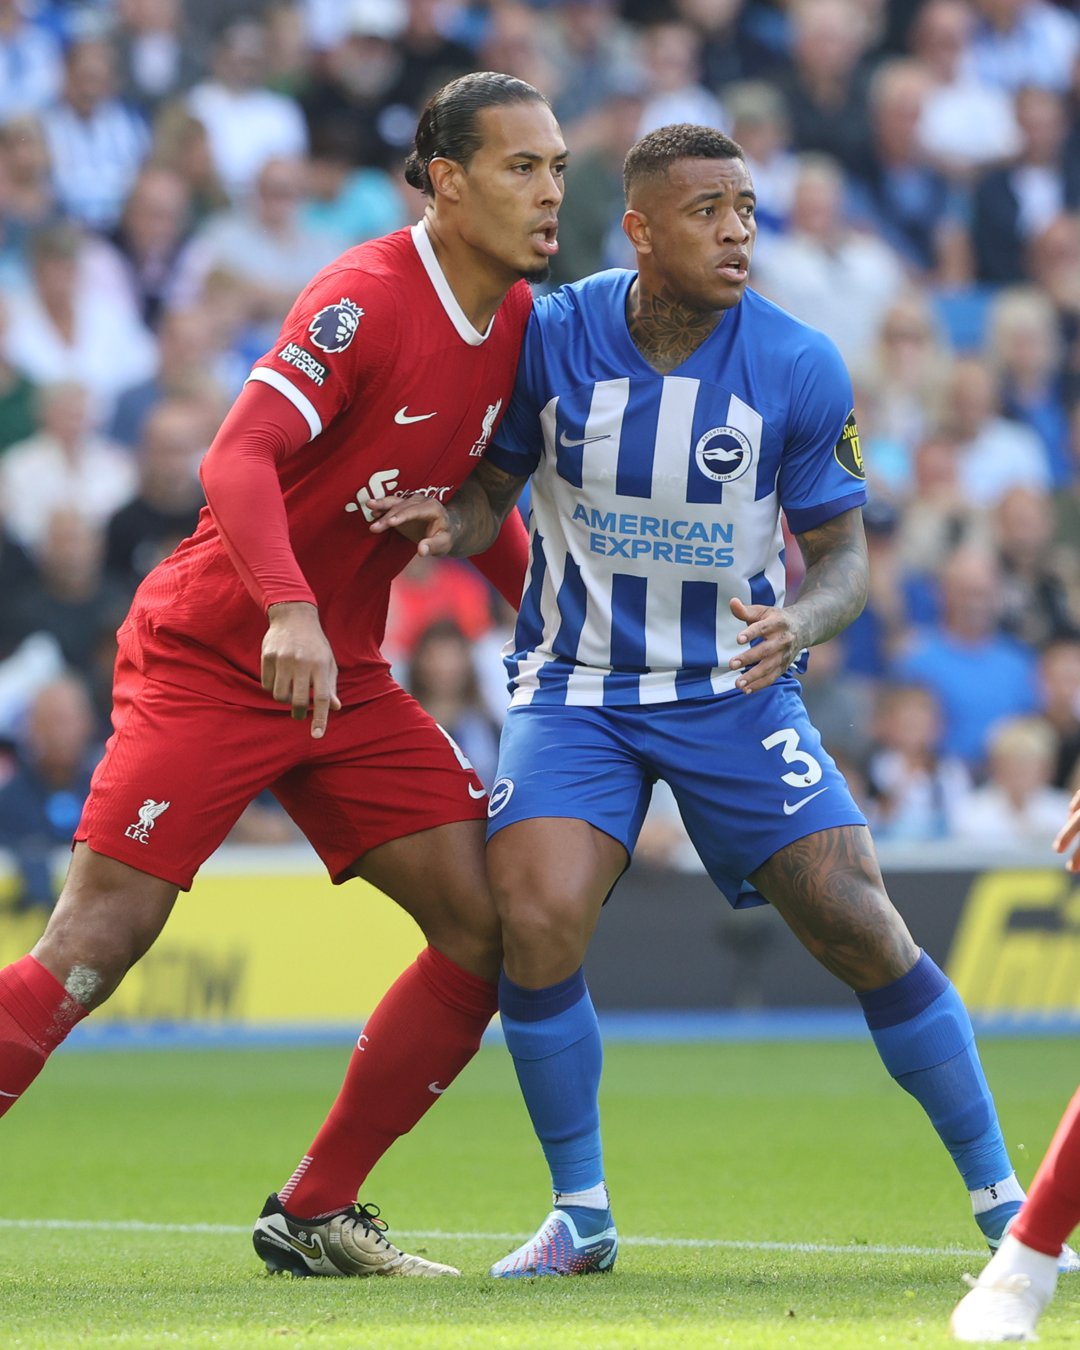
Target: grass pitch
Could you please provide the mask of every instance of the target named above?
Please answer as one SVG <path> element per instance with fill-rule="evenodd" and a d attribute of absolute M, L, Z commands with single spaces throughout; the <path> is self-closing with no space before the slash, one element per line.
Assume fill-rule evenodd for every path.
<path fill-rule="evenodd" d="M 336 1090 L 349 1050 L 159 1051 L 60 1053 L 33 1091 L 3 1123 L 4 1163 L 0 1193 L 0 1346 L 335 1347 L 555 1347 L 568 1350 L 730 1346 L 745 1350 L 947 1346 L 946 1317 L 961 1291 L 960 1272 L 979 1270 L 984 1260 L 962 1185 L 915 1104 L 890 1082 L 869 1043 L 613 1045 L 607 1051 L 603 1099 L 609 1175 L 623 1247 L 612 1275 L 563 1280 L 491 1282 L 483 1272 L 542 1219 L 549 1199 L 546 1177 L 504 1049 L 487 1047 L 433 1112 L 381 1162 L 362 1195 L 382 1205 L 396 1241 L 462 1267 L 464 1280 L 292 1280 L 264 1275 L 247 1236 L 267 1192 L 284 1183 Z M 1066 1040 L 985 1042 L 983 1053 L 1018 1172 L 1028 1181 L 1078 1077 L 1075 1047 Z M 1045 1347 L 1080 1345 L 1080 1276 L 1066 1277 L 1039 1330 Z"/>

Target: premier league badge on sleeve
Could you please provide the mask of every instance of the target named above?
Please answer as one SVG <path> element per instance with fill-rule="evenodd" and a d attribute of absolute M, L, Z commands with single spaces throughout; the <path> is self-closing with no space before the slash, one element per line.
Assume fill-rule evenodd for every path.
<path fill-rule="evenodd" d="M 345 350 L 351 343 L 357 331 L 364 312 L 362 308 L 350 299 L 343 297 L 337 304 L 326 306 L 316 313 L 309 326 L 308 331 L 314 345 L 326 353 L 335 353 Z"/>

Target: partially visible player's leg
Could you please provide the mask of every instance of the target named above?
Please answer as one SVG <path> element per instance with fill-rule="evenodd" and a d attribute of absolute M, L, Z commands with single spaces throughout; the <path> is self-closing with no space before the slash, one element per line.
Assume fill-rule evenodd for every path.
<path fill-rule="evenodd" d="M 486 793 L 466 760 L 424 711 L 397 686 L 389 684 L 375 700 L 335 715 L 324 754 L 277 785 L 274 790 L 322 856 L 335 880 L 363 877 L 399 903 L 417 922 L 429 943 L 368 1016 L 333 1107 L 276 1202 L 284 1202 L 290 1215 L 315 1217 L 349 1209 L 374 1163 L 432 1106 L 475 1053 L 496 1007 L 496 985 L 501 951 L 498 922 L 484 867 L 483 844 Z M 413 1268 L 400 1273 L 429 1273 Z"/>
<path fill-rule="evenodd" d="M 498 831 L 488 844 L 488 866 L 502 922 L 505 950 L 499 997 L 502 1026 L 529 1114 L 551 1171 L 554 1209 L 533 1238 L 494 1266 L 491 1273 L 501 1277 L 581 1273 L 612 1268 L 618 1248 L 605 1182 L 598 1099 L 602 1065 L 602 1047 L 597 1019 L 583 975 L 582 961 L 605 898 L 628 863 L 625 846 L 581 819 L 523 819 Z"/>
<path fill-rule="evenodd" d="M 968 1014 L 955 987 L 926 953 L 919 951 L 886 893 L 867 828 L 848 825 L 808 835 L 777 851 L 751 878 L 811 953 L 856 993 L 879 1054 L 892 1077 L 922 1105 L 968 1186 L 977 1221 L 988 1241 L 995 1246 L 1024 1198 L 1008 1157 L 992 1097 L 983 1072 Z"/>
<path fill-rule="evenodd" d="M 1080 1221 L 1080 1094 L 1078 1090 L 1066 1110 L 1015 1223 L 971 1289 L 951 1315 L 950 1328 L 955 1339 L 970 1342 L 997 1342 L 1032 1338 L 1039 1316 L 1052 1299 L 1056 1286 L 1061 1248 Z"/>
<path fill-rule="evenodd" d="M 109 997 L 128 970 L 150 947 L 168 918 L 178 888 L 93 851 L 81 843 L 75 849 L 68 877 L 43 935 L 30 954 L 0 972 L 0 1115 L 7 1111 L 32 1083 L 48 1058 L 79 1020 Z"/>
<path fill-rule="evenodd" d="M 121 658 L 114 687 L 113 734 L 92 779 L 67 880 L 41 940 L 30 954 L 0 974 L 0 1112 L 9 1108 L 28 1087 L 54 1049 L 79 1019 L 110 996 L 131 966 L 148 950 L 166 921 L 179 889 L 188 887 L 198 867 L 224 837 L 250 799 L 281 770 L 264 767 L 280 742 L 268 737 L 263 723 L 252 733 L 247 711 L 171 686 L 156 684 Z M 275 710 L 266 721 L 296 741 L 295 722 Z M 248 737 L 258 752 L 242 753 Z"/>
<path fill-rule="evenodd" d="M 496 987 L 499 953 L 497 922 L 483 866 L 483 823 L 463 820 L 386 843 L 366 854 L 355 870 L 401 904 L 417 920 L 429 944 L 384 995 L 365 1023 L 333 1107 L 280 1197 L 293 1214 L 319 1215 L 352 1203 L 372 1167 L 397 1138 L 408 1132 L 444 1092 L 476 1052 L 497 1005 Z"/>

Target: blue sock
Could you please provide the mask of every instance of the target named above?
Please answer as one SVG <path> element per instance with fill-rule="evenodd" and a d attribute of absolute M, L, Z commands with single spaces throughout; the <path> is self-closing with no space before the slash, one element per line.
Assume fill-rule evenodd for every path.
<path fill-rule="evenodd" d="M 597 1019 L 581 969 L 559 984 L 533 991 L 515 984 L 502 972 L 499 983 L 499 1010 L 506 1043 L 512 1056 L 524 1099 L 551 1172 L 553 1192 L 579 1192 L 601 1184 L 604 1179 L 598 1100 L 602 1063 L 602 1047 Z M 593 1218 L 607 1213 L 593 1210 Z"/>
<path fill-rule="evenodd" d="M 968 1013 L 954 986 L 925 952 L 908 973 L 881 989 L 857 995 L 880 1057 L 893 1078 L 921 1104 L 971 1191 L 1008 1178 L 1013 1170 L 1006 1151 L 994 1104 L 980 1062 Z"/>

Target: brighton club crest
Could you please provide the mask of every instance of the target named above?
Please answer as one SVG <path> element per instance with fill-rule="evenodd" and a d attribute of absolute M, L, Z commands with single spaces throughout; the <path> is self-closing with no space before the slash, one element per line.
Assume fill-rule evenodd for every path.
<path fill-rule="evenodd" d="M 345 350 L 351 343 L 357 331 L 364 312 L 362 308 L 350 299 L 343 297 L 337 304 L 326 306 L 317 312 L 309 325 L 308 332 L 315 346 L 326 353 L 335 353 Z"/>
<path fill-rule="evenodd" d="M 143 844 L 148 844 L 150 831 L 155 827 L 156 820 L 172 804 L 168 801 L 157 801 L 147 798 L 138 810 L 138 819 L 124 830 L 125 836 Z"/>
<path fill-rule="evenodd" d="M 713 482 L 726 483 L 742 477 L 750 466 L 753 458 L 753 449 L 749 440 L 742 432 L 730 425 L 711 429 L 701 436 L 695 447 L 695 457 L 698 469 Z"/>

